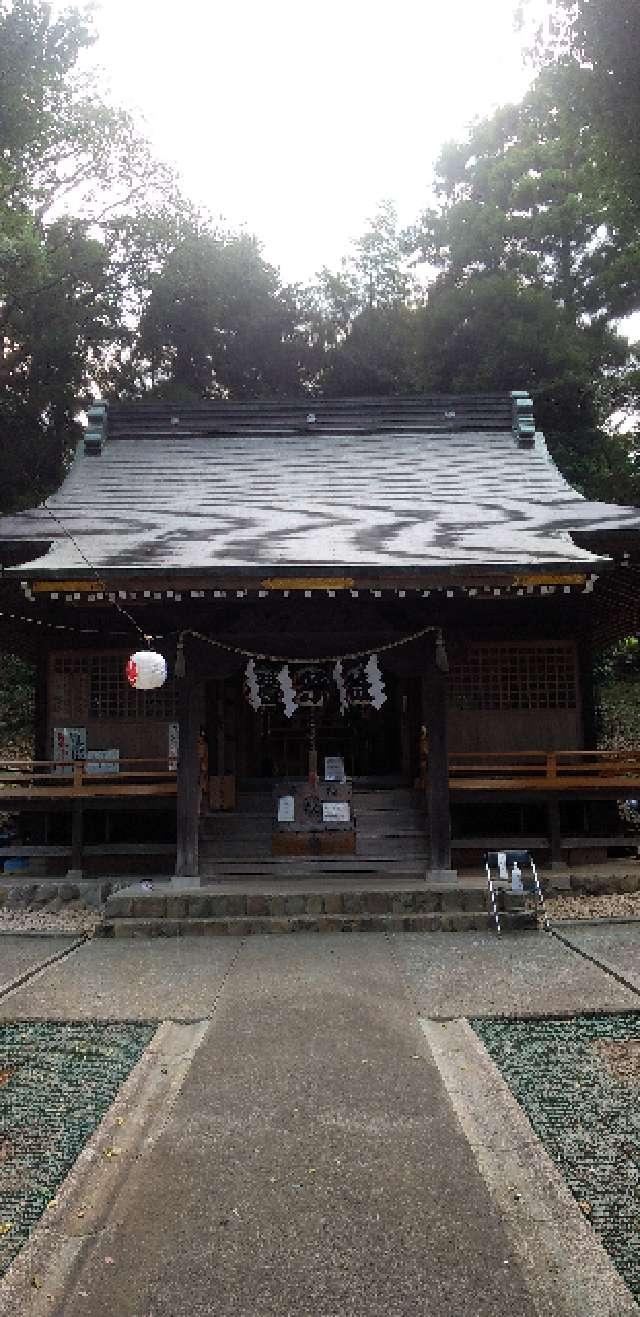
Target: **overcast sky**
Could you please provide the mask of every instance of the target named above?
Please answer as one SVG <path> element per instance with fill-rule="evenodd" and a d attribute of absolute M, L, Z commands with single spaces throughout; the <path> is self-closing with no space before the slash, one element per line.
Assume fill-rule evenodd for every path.
<path fill-rule="evenodd" d="M 460 134 L 469 121 L 522 94 L 532 75 L 522 56 L 523 39 L 514 32 L 512 0 L 285 0 L 102 0 L 94 10 L 99 40 L 92 56 L 102 67 L 115 100 L 140 114 L 158 154 L 178 168 L 186 193 L 235 226 L 243 224 L 262 240 L 266 257 L 279 266 L 287 280 L 307 279 L 324 264 L 335 265 L 383 197 L 395 199 L 403 223 L 413 220 L 428 200 L 432 167 L 442 143 Z"/>

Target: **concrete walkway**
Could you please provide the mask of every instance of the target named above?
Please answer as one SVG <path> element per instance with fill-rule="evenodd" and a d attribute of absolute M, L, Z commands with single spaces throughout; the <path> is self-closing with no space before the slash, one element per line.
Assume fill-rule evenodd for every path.
<path fill-rule="evenodd" d="M 48 1213 L 0 1298 L 0 1311 L 85 1317 L 354 1317 L 537 1317 L 575 1311 L 536 1300 L 520 1254 L 486 1185 L 438 1070 L 418 1015 L 449 1016 L 478 1008 L 491 990 L 494 1010 L 505 1010 L 520 975 L 523 985 L 516 1004 L 557 1010 L 559 991 L 583 1009 L 637 1009 L 637 997 L 580 956 L 543 935 L 493 942 L 489 962 L 483 938 L 450 934 L 389 938 L 381 935 L 258 937 L 239 942 L 87 944 L 0 1002 L 3 1017 L 203 1018 L 198 1045 L 171 1097 L 156 1109 L 152 1135 L 134 1103 L 121 1105 L 123 1150 L 106 1193 L 80 1180 L 64 1198 L 62 1217 Z M 638 1310 L 618 1303 L 592 1309 L 608 1317 Z M 29 1273 L 36 1270 L 39 1288 L 29 1290 Z"/>

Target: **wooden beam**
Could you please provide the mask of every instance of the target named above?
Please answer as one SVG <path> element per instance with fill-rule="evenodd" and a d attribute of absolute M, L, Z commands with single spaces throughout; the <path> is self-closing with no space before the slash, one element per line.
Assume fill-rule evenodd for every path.
<path fill-rule="evenodd" d="M 204 713 L 204 684 L 188 676 L 179 680 L 179 738 L 177 784 L 177 834 L 176 877 L 198 878 L 199 870 L 198 841 L 199 833 L 200 775 L 197 740 Z"/>
<path fill-rule="evenodd" d="M 77 798 L 72 801 L 71 824 L 71 868 L 69 872 L 73 872 L 77 876 L 82 875 L 83 865 L 83 806 L 81 798 Z"/>
<path fill-rule="evenodd" d="M 453 879 L 456 875 L 451 868 L 451 828 L 448 759 L 448 675 L 437 667 L 434 658 L 427 682 L 428 776 L 428 801 L 430 856 L 430 878 Z"/>

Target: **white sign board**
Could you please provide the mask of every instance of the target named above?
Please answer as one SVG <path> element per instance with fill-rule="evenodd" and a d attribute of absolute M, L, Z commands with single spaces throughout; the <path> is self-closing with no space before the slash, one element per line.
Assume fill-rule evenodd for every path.
<path fill-rule="evenodd" d="M 324 760 L 324 775 L 325 781 L 330 781 L 345 782 L 345 777 L 344 760 L 342 756 L 326 756 Z"/>
<path fill-rule="evenodd" d="M 348 802 L 344 801 L 337 801 L 335 802 L 323 802 L 322 810 L 323 822 L 350 822 L 350 806 Z"/>
<path fill-rule="evenodd" d="M 55 761 L 84 760 L 87 756 L 87 732 L 85 727 L 55 727 L 53 734 L 53 756 Z M 73 770 L 71 764 L 60 763 L 56 771 L 62 774 L 71 774 Z"/>
<path fill-rule="evenodd" d="M 94 750 L 87 750 L 86 775 L 97 774 L 117 774 L 119 771 L 119 748 L 110 748 L 112 749 Z"/>
<path fill-rule="evenodd" d="M 295 818 L 295 798 L 291 795 L 285 795 L 278 798 L 278 822 L 294 822 Z"/>

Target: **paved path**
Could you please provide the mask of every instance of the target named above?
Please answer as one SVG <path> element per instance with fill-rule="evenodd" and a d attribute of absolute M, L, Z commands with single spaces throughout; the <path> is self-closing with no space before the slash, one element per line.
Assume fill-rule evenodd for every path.
<path fill-rule="evenodd" d="M 418 1011 L 429 1018 L 451 1019 L 462 1016 L 568 1014 L 584 1011 L 638 1009 L 638 996 L 580 956 L 572 953 L 553 935 L 532 932 L 498 938 L 493 934 L 396 934 L 393 939 L 396 954 L 408 978 Z M 635 954 L 629 946 L 629 965 L 635 955 L 635 967 L 640 970 L 637 946 Z M 616 934 L 612 932 L 606 945 L 614 946 Z M 640 945 L 640 925 L 636 925 L 636 943 Z"/>
<path fill-rule="evenodd" d="M 346 944 L 357 949 L 362 938 L 367 948 L 383 948 L 382 954 L 392 954 L 419 1013 L 441 1019 L 478 1015 L 565 1013 L 579 1011 L 637 1009 L 638 996 L 580 956 L 572 953 L 555 937 L 535 933 L 497 939 L 494 934 L 396 934 L 390 940 L 382 933 L 323 935 L 319 942 L 330 958 Z M 265 946 L 265 975 L 270 978 L 279 972 L 287 946 L 293 941 L 308 952 L 309 975 L 318 953 L 318 938 L 307 934 L 251 938 L 243 945 L 235 938 L 90 941 L 35 980 L 0 1001 L 0 1019 L 158 1019 L 197 1020 L 210 1015 L 234 958 L 244 959 L 253 944 Z M 613 965 L 640 979 L 640 925 L 620 926 L 606 930 L 566 930 L 577 945 L 604 948 Z M 15 966 L 45 960 L 71 941 L 63 938 L 0 938 L 0 965 Z"/>
<path fill-rule="evenodd" d="M 72 946 L 77 939 L 72 936 L 54 936 L 50 937 L 6 934 L 0 934 L 0 993 L 17 979 Z"/>
<path fill-rule="evenodd" d="M 202 1040 L 174 1095 L 156 1109 L 154 1137 L 136 1136 L 136 1105 L 124 1113 L 122 1157 L 106 1164 L 119 1181 L 80 1206 L 72 1197 L 63 1239 L 52 1238 L 54 1265 L 74 1259 L 59 1300 L 49 1298 L 46 1265 L 37 1290 L 13 1291 L 13 1311 L 62 1317 L 349 1317 L 559 1317 L 560 1308 L 533 1301 L 530 1279 L 461 1128 L 418 1017 L 475 1010 L 505 1010 L 515 990 L 517 1007 L 556 1010 L 560 992 L 585 1009 L 636 1008 L 638 998 L 579 956 L 548 937 L 505 939 L 502 943 L 466 934 L 387 938 L 383 933 L 208 940 L 88 944 L 0 1003 L 4 1017 L 207 1017 Z M 597 1308 L 598 1317 L 620 1317 L 621 1307 Z"/>
<path fill-rule="evenodd" d="M 593 925 L 581 927 L 576 924 L 558 930 L 569 943 L 623 978 L 640 992 L 640 922 L 632 922 L 598 927 Z M 636 996 L 637 1008 L 640 1008 L 640 1002 Z"/>
<path fill-rule="evenodd" d="M 87 942 L 70 956 L 52 966 L 47 973 L 0 1001 L 0 1019 L 22 1018 L 27 1019 L 200 1019 L 211 1014 L 224 977 L 240 949 L 240 941 L 234 938 L 165 939 L 124 941 L 97 940 Z M 47 939 L 42 939 L 44 956 Z M 0 957 L 4 942 L 0 938 Z"/>

